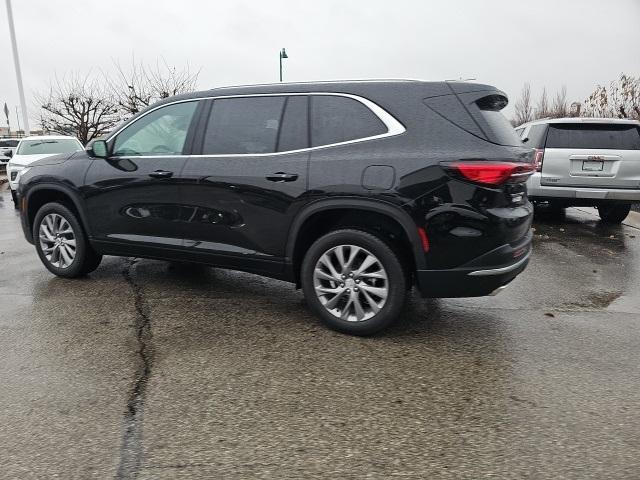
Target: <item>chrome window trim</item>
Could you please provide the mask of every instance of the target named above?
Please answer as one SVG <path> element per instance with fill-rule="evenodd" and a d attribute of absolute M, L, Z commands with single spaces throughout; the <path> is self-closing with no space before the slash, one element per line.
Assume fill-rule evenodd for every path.
<path fill-rule="evenodd" d="M 366 98 L 352 94 L 332 92 L 297 92 L 293 93 L 276 93 L 233 95 L 222 95 L 185 99 L 167 103 L 158 106 L 146 112 L 130 123 L 124 125 L 107 138 L 105 142 L 109 142 L 124 130 L 145 116 L 161 108 L 176 104 L 197 101 L 222 99 L 279 96 L 336 96 L 348 98 L 358 101 L 367 108 L 383 122 L 387 129 L 386 133 L 336 143 L 281 152 L 238 154 L 208 154 L 186 155 L 182 154 L 172 155 L 154 155 L 122 156 L 116 158 L 146 158 L 205 157 L 210 158 L 243 157 L 255 157 L 285 155 L 328 148 L 395 136 L 405 133 L 407 129 L 394 116 L 374 102 Z"/>

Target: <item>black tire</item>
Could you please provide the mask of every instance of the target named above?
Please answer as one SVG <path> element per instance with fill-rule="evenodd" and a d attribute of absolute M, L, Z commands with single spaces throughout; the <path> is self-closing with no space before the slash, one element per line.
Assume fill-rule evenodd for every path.
<path fill-rule="evenodd" d="M 407 291 L 407 276 L 400 256 L 386 243 L 376 235 L 356 229 L 343 229 L 328 233 L 313 243 L 306 253 L 302 263 L 300 275 L 303 291 L 309 307 L 322 321 L 327 326 L 338 331 L 354 335 L 371 335 L 385 329 L 396 320 L 403 308 Z M 351 321 L 340 318 L 331 313 L 323 304 L 316 293 L 314 282 L 314 271 L 321 256 L 340 245 L 355 246 L 363 250 L 364 256 L 368 253 L 375 257 L 386 273 L 387 297 L 379 311 L 369 318 L 357 321 Z M 355 295 L 362 299 L 363 291 Z M 359 290 L 356 285 L 352 285 L 354 292 Z M 362 290 L 365 279 L 359 285 Z M 347 280 L 352 283 L 356 280 Z"/>
<path fill-rule="evenodd" d="M 39 209 L 35 217 L 33 227 L 33 237 L 37 252 L 42 262 L 49 271 L 58 276 L 66 278 L 73 278 L 85 275 L 95 270 L 101 262 L 102 256 L 94 251 L 88 242 L 84 229 L 73 212 L 63 204 L 52 202 L 44 205 Z M 75 255 L 71 263 L 63 268 L 55 265 L 47 258 L 40 240 L 40 227 L 45 218 L 52 213 L 58 215 L 69 223 L 76 243 L 75 248 Z"/>
<path fill-rule="evenodd" d="M 603 223 L 612 224 L 620 224 L 628 215 L 631 209 L 631 204 L 627 203 L 619 203 L 617 204 L 606 204 L 598 206 L 599 215 Z"/>
<path fill-rule="evenodd" d="M 14 206 L 15 209 L 19 209 L 19 203 L 16 192 L 13 190 L 9 190 L 11 191 L 11 195 Z"/>

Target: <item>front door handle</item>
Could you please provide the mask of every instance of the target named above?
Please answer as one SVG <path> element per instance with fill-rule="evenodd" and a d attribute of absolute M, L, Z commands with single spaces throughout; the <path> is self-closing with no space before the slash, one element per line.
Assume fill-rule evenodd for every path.
<path fill-rule="evenodd" d="M 150 175 L 148 176 L 155 178 L 168 178 L 172 177 L 173 173 L 174 172 L 161 170 L 157 170 L 148 174 Z"/>
<path fill-rule="evenodd" d="M 294 181 L 298 179 L 298 174 L 287 173 L 281 172 L 277 172 L 266 176 L 266 179 L 273 182 L 290 182 Z"/>

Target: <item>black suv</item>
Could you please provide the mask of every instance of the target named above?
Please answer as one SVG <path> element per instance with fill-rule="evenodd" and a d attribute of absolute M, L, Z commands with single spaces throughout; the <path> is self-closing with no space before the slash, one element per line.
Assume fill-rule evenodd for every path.
<path fill-rule="evenodd" d="M 491 86 L 460 82 L 356 81 L 231 87 L 168 98 L 143 111 L 82 152 L 41 159 L 22 172 L 18 191 L 24 235 L 35 247 L 46 268 L 60 277 L 75 277 L 95 270 L 105 254 L 203 263 L 291 281 L 303 289 L 310 308 L 330 327 L 354 334 L 371 334 L 387 326 L 400 314 L 406 293 L 414 284 L 424 297 L 487 296 L 512 280 L 524 269 L 530 255 L 532 207 L 527 199 L 525 182 L 533 170 L 533 150 L 525 147 L 500 111 L 508 102 L 504 93 Z"/>

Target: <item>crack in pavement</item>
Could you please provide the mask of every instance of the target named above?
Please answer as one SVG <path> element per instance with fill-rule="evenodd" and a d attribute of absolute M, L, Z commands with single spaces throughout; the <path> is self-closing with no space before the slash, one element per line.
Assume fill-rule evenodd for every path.
<path fill-rule="evenodd" d="M 122 275 L 133 291 L 136 314 L 135 322 L 136 338 L 138 345 L 137 354 L 139 358 L 135 373 L 135 381 L 132 389 L 129 394 L 124 422 L 124 432 L 120 455 L 120 461 L 116 476 L 118 480 L 136 478 L 142 465 L 143 455 L 142 437 L 144 406 L 145 396 L 147 383 L 151 373 L 154 355 L 153 348 L 151 344 L 152 336 L 148 304 L 144 298 L 141 285 L 134 280 L 133 271 L 138 259 L 130 259 L 122 271 Z"/>

